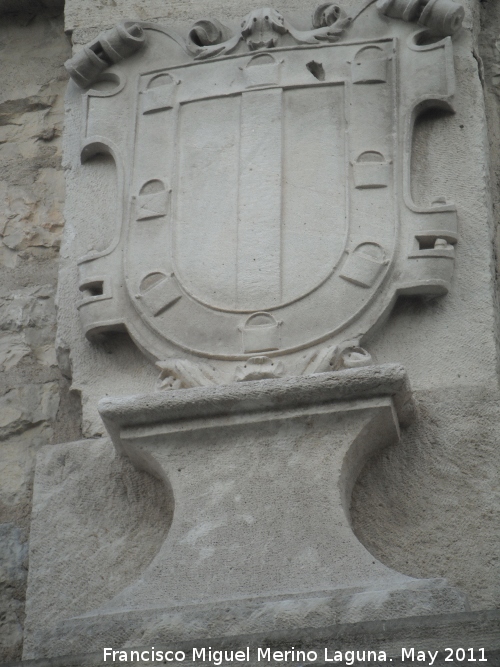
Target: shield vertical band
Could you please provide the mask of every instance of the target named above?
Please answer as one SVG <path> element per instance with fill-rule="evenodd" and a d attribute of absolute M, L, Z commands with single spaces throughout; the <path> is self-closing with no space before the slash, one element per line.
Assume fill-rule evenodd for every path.
<path fill-rule="evenodd" d="M 258 310 L 258 304 L 263 301 L 279 303 L 281 296 L 281 187 L 282 161 L 282 89 L 273 89 L 243 93 L 241 100 L 240 175 L 239 182 L 237 265 L 237 298 L 239 307 Z"/>

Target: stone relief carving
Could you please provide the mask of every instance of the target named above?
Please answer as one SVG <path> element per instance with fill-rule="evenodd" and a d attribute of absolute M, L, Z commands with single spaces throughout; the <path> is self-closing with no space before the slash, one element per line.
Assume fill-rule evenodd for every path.
<path fill-rule="evenodd" d="M 279 45 L 281 35 L 290 34 L 298 44 L 312 44 L 337 41 L 352 21 L 368 7 L 374 3 L 381 14 L 411 22 L 416 22 L 438 36 L 451 36 L 460 29 L 464 15 L 463 7 L 452 0 L 367 0 L 357 12 L 350 16 L 338 5 L 330 3 L 321 4 L 313 13 L 312 22 L 313 30 L 307 31 L 296 30 L 278 11 L 271 8 L 260 8 L 249 13 L 241 23 L 241 32 L 231 35 L 231 30 L 215 19 L 201 19 L 194 24 L 188 36 L 186 45 L 196 58 L 206 58 L 229 53 L 236 48 L 241 40 L 245 41 L 250 50 L 275 47 Z M 92 84 L 107 67 L 122 60 L 137 51 L 145 42 L 143 30 L 137 22 L 125 21 L 110 30 L 104 32 L 66 63 L 68 71 L 75 82 L 83 88 Z"/>
<path fill-rule="evenodd" d="M 272 7 L 253 10 L 235 31 L 213 19 L 196 21 L 186 40 L 157 24 L 125 22 L 99 36 L 66 64 L 74 81 L 83 88 L 84 120 L 81 155 L 84 163 L 103 152 L 114 159 L 120 192 L 116 221 L 102 221 L 118 230 L 109 249 L 80 259 L 81 319 L 88 338 L 124 327 L 142 351 L 160 366 L 159 388 L 192 387 L 351 368 L 372 362 L 370 354 L 362 347 L 370 331 L 385 317 L 399 294 L 443 295 L 449 290 L 457 238 L 457 211 L 443 196 L 424 208 L 412 198 L 411 157 L 413 127 L 418 114 L 433 106 L 453 111 L 454 77 L 451 35 L 460 28 L 464 9 L 452 0 L 369 0 L 349 13 L 336 4 L 324 3 L 314 12 L 311 30 L 299 30 Z"/>
<path fill-rule="evenodd" d="M 128 645 L 230 638 L 272 631 L 296 634 L 296 629 L 449 614 L 467 611 L 467 599 L 443 579 L 414 579 L 386 567 L 361 544 L 352 531 L 350 504 L 355 481 L 369 458 L 399 441 L 401 431 L 418 417 L 407 374 L 400 364 L 376 364 L 368 350 L 370 333 L 383 322 L 399 295 L 445 295 L 450 288 L 458 233 L 456 207 L 443 196 L 423 205 L 413 201 L 412 168 L 413 126 L 421 113 L 434 107 L 452 112 L 455 89 L 452 36 L 461 23 L 463 8 L 449 0 L 369 0 L 348 11 L 335 4 L 320 5 L 308 30 L 299 29 L 271 8 L 257 9 L 231 28 L 215 20 L 198 21 L 185 39 L 155 23 L 126 23 L 101 35 L 67 64 L 76 85 L 68 92 L 70 124 L 81 118 L 80 145 L 71 134 L 71 178 L 78 182 L 78 201 L 88 201 L 83 174 L 105 162 L 107 175 L 114 169 L 113 206 L 103 200 L 103 244 L 79 259 L 80 318 L 89 341 L 106 332 L 127 330 L 135 344 L 160 369 L 156 393 L 142 394 L 135 374 L 112 396 L 99 382 L 99 413 L 117 452 L 162 482 L 175 508 L 161 547 L 141 575 L 97 608 L 40 623 L 32 612 L 30 641 L 40 657 L 102 649 L 103 636 L 110 647 L 127 638 Z M 41 574 L 33 590 L 47 590 L 45 559 L 34 547 L 32 564 L 39 557 Z M 87 220 L 73 210 L 75 224 L 66 226 L 70 244 Z M 93 172 L 94 196 L 100 203 L 107 195 Z M 118 382 L 129 372 L 129 343 Z M 39 535 L 45 527 L 35 512 Z"/>
<path fill-rule="evenodd" d="M 271 8 L 263 8 L 252 11 L 241 23 L 241 31 L 223 41 L 230 31 L 217 21 L 203 20 L 195 23 L 189 35 L 187 43 L 189 49 L 197 59 L 208 58 L 232 52 L 238 45 L 240 41 L 244 41 L 250 50 L 267 49 L 278 47 L 283 42 L 282 38 L 286 35 L 290 35 L 297 44 L 316 44 L 324 42 L 334 42 L 338 40 L 352 19 L 338 6 L 327 3 L 319 7 L 313 15 L 313 30 L 305 31 L 297 30 L 277 11 Z"/>

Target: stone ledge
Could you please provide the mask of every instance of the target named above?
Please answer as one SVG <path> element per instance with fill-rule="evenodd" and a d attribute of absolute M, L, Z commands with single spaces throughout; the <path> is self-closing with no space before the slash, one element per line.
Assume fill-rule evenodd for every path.
<path fill-rule="evenodd" d="M 402 618 L 398 619 L 328 626 L 321 628 L 304 628 L 290 633 L 272 632 L 211 639 L 204 642 L 182 642 L 166 645 L 155 645 L 155 649 L 164 651 L 172 648 L 186 652 L 186 660 L 180 664 L 187 666 L 195 664 L 200 667 L 214 663 L 194 662 L 189 658 L 192 649 L 210 645 L 213 650 L 237 650 L 248 646 L 256 652 L 257 647 L 268 648 L 272 651 L 290 649 L 293 645 L 296 650 L 318 651 L 318 660 L 315 665 L 324 665 L 324 649 L 344 651 L 386 651 L 388 664 L 392 657 L 392 665 L 405 664 L 401 659 L 401 647 L 413 648 L 417 651 L 440 651 L 439 655 L 432 667 L 453 667 L 462 663 L 445 661 L 444 649 L 449 648 L 484 648 L 488 662 L 482 663 L 489 667 L 500 667 L 500 610 L 485 611 Z M 55 656 L 51 658 L 6 663 L 1 667 L 97 667 L 105 664 L 114 667 L 129 665 L 136 667 L 144 667 L 155 664 L 143 662 L 103 662 L 103 655 L 100 651 L 92 653 Z M 127 647 L 127 650 L 151 650 L 151 646 Z M 264 662 L 259 664 L 288 664 L 281 662 Z M 248 663 L 233 663 L 248 665 L 253 664 L 252 660 Z M 331 663 L 341 667 L 342 663 Z M 372 662 L 373 667 L 377 667 L 377 663 Z M 355 666 L 363 663 L 354 662 Z"/>
<path fill-rule="evenodd" d="M 191 418 L 211 417 L 241 413 L 259 412 L 277 408 L 282 409 L 322 404 L 332 401 L 343 401 L 385 396 L 392 396 L 401 426 L 409 425 L 414 419 L 416 409 L 405 368 L 398 364 L 383 364 L 354 369 L 303 376 L 288 377 L 280 379 L 251 381 L 226 385 L 159 392 L 154 394 L 117 398 L 103 398 L 99 403 L 99 412 L 110 430 L 126 426 L 138 426 L 167 420 L 172 421 Z"/>

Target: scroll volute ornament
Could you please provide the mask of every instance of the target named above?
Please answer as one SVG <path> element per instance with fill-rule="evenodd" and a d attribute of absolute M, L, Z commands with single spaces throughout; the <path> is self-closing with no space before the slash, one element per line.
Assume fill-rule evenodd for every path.
<path fill-rule="evenodd" d="M 223 42 L 231 37 L 229 29 L 216 19 L 201 19 L 194 24 L 189 33 L 189 39 L 195 44 L 199 46 L 212 46 Z"/>
<path fill-rule="evenodd" d="M 346 14 L 341 7 L 335 4 L 327 3 L 322 4 L 314 11 L 312 19 L 313 28 L 317 29 L 325 27 L 331 26 L 338 21 L 345 18 Z"/>
<path fill-rule="evenodd" d="M 381 13 L 389 17 L 402 19 L 409 22 L 417 22 L 437 36 L 450 36 L 456 33 L 461 27 L 465 13 L 463 7 L 453 0 L 378 0 L 376 6 Z"/>
<path fill-rule="evenodd" d="M 298 30 L 277 10 L 267 7 L 258 9 L 251 12 L 241 21 L 240 30 L 231 35 L 231 31 L 215 19 L 204 19 L 196 22 L 189 33 L 187 43 L 189 51 L 194 54 L 196 59 L 204 59 L 227 54 L 234 50 L 242 40 L 245 41 L 250 51 L 279 47 L 282 36 L 289 35 L 299 44 L 318 44 L 338 41 L 352 20 L 338 5 L 330 3 L 324 3 L 317 8 L 312 17 L 313 30 Z"/>
<path fill-rule="evenodd" d="M 130 21 L 125 21 L 118 24 L 113 28 L 102 33 L 65 63 L 65 67 L 74 81 L 81 87 L 88 87 L 97 80 L 104 70 L 128 57 L 140 49 L 145 43 L 145 33 L 138 23 Z"/>

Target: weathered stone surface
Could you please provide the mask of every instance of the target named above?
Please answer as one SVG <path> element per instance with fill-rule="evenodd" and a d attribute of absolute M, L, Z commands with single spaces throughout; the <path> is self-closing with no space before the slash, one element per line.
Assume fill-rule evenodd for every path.
<path fill-rule="evenodd" d="M 62 14 L 64 6 L 64 0 L 0 0 L 0 14 L 13 15 L 17 17 L 19 21 L 26 24 L 37 14 L 50 12 L 50 15 L 57 16 Z"/>
<path fill-rule="evenodd" d="M 3 291 L 0 295 L 0 331 L 23 332 L 30 332 L 30 329 L 37 329 L 33 333 L 41 337 L 54 338 L 54 321 L 55 317 L 54 300 L 54 288 L 50 285 L 42 285 L 9 292 Z"/>
<path fill-rule="evenodd" d="M 77 30 L 107 27 L 122 19 L 132 19 L 145 21 L 153 19 L 167 23 L 188 24 L 207 16 L 219 16 L 234 22 L 238 21 L 253 8 L 244 0 L 234 0 L 230 3 L 213 0 L 206 1 L 196 0 L 186 3 L 175 0 L 167 5 L 159 0 L 140 0 L 135 2 L 131 0 L 117 4 L 112 0 L 86 0 L 82 2 L 75 0 L 68 0 L 65 7 L 65 24 L 66 30 L 79 31 Z M 316 2 L 296 0 L 287 0 L 286 4 L 281 4 L 280 8 L 288 12 L 302 12 L 304 16 L 303 23 L 310 22 L 310 17 L 317 6 Z M 83 44 L 89 34 L 87 31 L 78 41 Z M 342 4 L 346 5 L 353 4 L 351 0 Z"/>
<path fill-rule="evenodd" d="M 173 392 L 131 396 L 123 398 L 103 398 L 99 404 L 99 411 L 107 426 L 115 434 L 118 428 L 129 426 L 148 426 L 160 421 L 173 422 L 180 420 L 229 416 L 233 414 L 257 414 L 272 410 L 307 406 L 314 402 L 318 405 L 335 401 L 339 402 L 373 398 L 381 396 L 390 397 L 393 401 L 399 423 L 404 426 L 411 424 L 417 417 L 411 389 L 404 367 L 395 363 L 377 366 L 370 366 L 333 373 L 319 373 L 304 377 L 292 377 L 277 379 L 272 382 L 260 381 L 209 387 Z"/>
<path fill-rule="evenodd" d="M 500 468 L 500 450 L 498 446 L 500 413 L 498 393 L 471 388 L 454 388 L 416 393 L 420 417 L 408 430 L 403 432 L 400 446 L 389 449 L 364 469 L 354 490 L 352 504 L 353 525 L 356 533 L 366 547 L 383 562 L 401 572 L 415 576 L 446 576 L 452 584 L 468 594 L 473 609 L 487 609 L 496 607 L 500 598 L 499 526 L 500 512 L 497 481 Z"/>
<path fill-rule="evenodd" d="M 5 523 L 0 524 L 0 540 L 2 555 L 2 567 L 0 589 L 0 603 L 4 614 L 0 623 L 0 655 L 5 659 L 18 657 L 22 646 L 27 559 L 27 535 L 29 531 L 29 520 L 33 474 L 36 453 L 41 446 L 51 442 L 53 435 L 52 423 L 54 422 L 60 399 L 60 389 L 57 381 L 41 384 L 29 384 L 8 391 L 0 397 L 0 476 L 2 480 L 0 487 L 0 518 Z"/>
<path fill-rule="evenodd" d="M 30 505 L 30 500 L 36 453 L 40 447 L 49 443 L 53 437 L 53 431 L 49 423 L 45 422 L 31 427 L 25 427 L 20 435 L 11 435 L 4 441 L 0 443 L 0 470 L 4 480 L 0 494 L 0 501 L 5 508 L 15 508 L 19 505 Z M 8 408 L 2 410 L 8 418 L 16 417 L 19 413 Z"/>
<path fill-rule="evenodd" d="M 23 638 L 24 605 L 25 589 L 27 574 L 27 558 L 28 554 L 26 533 L 13 523 L 1 523 L 0 528 L 0 639 L 6 657 L 14 657 Z M 8 480 L 9 476 L 2 470 L 0 474 L 3 480 Z"/>
<path fill-rule="evenodd" d="M 0 419 L 0 440 L 4 440 L 13 435 L 23 432 L 28 426 L 35 425 L 45 421 L 51 421 L 55 419 L 59 403 L 59 383 L 52 382 L 40 385 L 29 385 L 10 390 L 0 398 L 0 409 L 2 417 Z"/>
<path fill-rule="evenodd" d="M 52 534 L 53 500 L 57 487 L 56 475 L 39 467 L 31 532 L 31 565 L 25 657 L 95 650 L 106 640 L 111 645 L 136 642 L 185 640 L 324 626 L 340 623 L 467 610 L 465 597 L 441 580 L 418 580 L 404 577 L 378 563 L 351 534 L 347 506 L 352 486 L 367 456 L 399 438 L 396 413 L 405 424 L 416 417 L 403 368 L 389 364 L 310 376 L 185 390 L 101 401 L 100 408 L 116 448 L 138 467 L 156 476 L 176 503 L 175 514 L 164 543 L 138 578 L 82 617 L 40 616 L 37 598 L 45 599 L 45 608 L 58 609 L 59 590 L 48 593 L 49 573 L 39 560 L 48 560 L 47 545 L 34 538 Z M 68 579 L 77 579 L 82 556 L 77 560 L 61 553 Z M 64 497 L 83 494 L 74 477 L 68 476 Z M 66 521 L 66 533 L 74 533 L 75 517 L 58 517 L 58 525 Z M 51 499 L 50 514 L 44 509 L 44 496 Z M 78 451 L 85 462 L 85 448 Z"/>
<path fill-rule="evenodd" d="M 284 661 L 283 655 L 272 653 L 276 651 L 292 650 L 317 651 L 317 661 L 312 655 L 307 664 L 325 665 L 325 648 L 331 660 L 335 650 L 343 651 L 345 661 L 335 663 L 342 666 L 351 665 L 358 667 L 376 664 L 409 665 L 413 648 L 413 663 L 430 664 L 431 658 L 435 667 L 445 667 L 461 664 L 450 660 L 456 649 L 463 648 L 466 642 L 475 647 L 483 647 L 486 664 L 498 667 L 500 656 L 500 638 L 498 634 L 499 609 L 481 612 L 470 612 L 348 624 L 338 624 L 321 628 L 308 628 L 291 633 L 267 631 L 263 633 L 240 635 L 230 638 L 212 638 L 209 645 L 213 651 L 233 651 L 249 649 L 250 660 L 246 663 L 250 667 L 263 664 L 282 665 Z M 95 667 L 104 663 L 104 649 L 84 654 L 68 654 L 9 664 L 5 667 Z M 189 641 L 161 642 L 155 641 L 154 646 L 163 652 L 180 650 L 185 654 L 184 665 L 206 667 L 218 660 L 220 654 L 210 657 L 206 641 Z M 121 642 L 116 650 L 124 649 L 129 664 L 135 667 L 148 667 L 151 661 L 151 644 L 130 645 Z M 114 667 L 124 664 L 124 654 L 106 652 L 106 663 Z M 387 653 L 379 663 L 365 652 L 375 650 Z M 264 651 L 270 648 L 270 658 L 259 656 L 258 648 Z M 483 657 L 483 653 L 475 649 L 472 655 L 476 661 Z M 147 661 L 139 659 L 133 651 L 146 652 L 143 656 Z M 303 657 L 295 652 L 296 664 L 301 664 Z M 402 647 L 411 652 L 403 654 Z M 226 607 L 226 614 L 234 610 Z M 287 656 L 292 663 L 291 653 Z M 432 659 L 427 652 L 432 651 Z M 106 643 L 103 635 L 102 644 Z"/>
<path fill-rule="evenodd" d="M 65 76 L 59 65 L 68 47 L 60 36 L 60 20 L 40 17 L 31 22 L 28 29 L 22 20 L 23 14 L 18 14 L 19 18 L 4 18 L 0 32 L 2 47 L 2 86 L 0 92 L 0 173 L 1 179 L 0 194 L 3 204 L 0 214 L 0 234 L 2 241 L 0 263 L 11 268 L 26 260 L 54 258 L 60 243 L 63 221 L 62 216 L 63 182 L 60 172 L 60 151 L 58 138 L 62 129 L 62 98 Z M 33 52 L 44 53 L 43 58 L 33 58 Z"/>
<path fill-rule="evenodd" d="M 496 271 L 498 276 L 500 269 L 499 257 L 500 241 L 500 141 L 500 46 L 500 5 L 491 0 L 482 4 L 480 31 L 478 31 L 478 65 L 480 74 L 483 80 L 486 106 L 488 119 L 491 185 L 491 194 L 495 216 L 495 224 L 494 237 L 496 256 Z"/>
<path fill-rule="evenodd" d="M 59 619 L 81 614 L 101 605 L 135 579 L 154 557 L 170 525 L 173 509 L 172 499 L 162 483 L 145 473 L 137 472 L 127 460 L 117 456 L 108 439 L 45 447 L 40 453 L 34 495 L 36 500 L 30 539 L 30 595 L 28 606 L 29 623 L 26 636 L 33 638 L 25 643 L 25 655 L 37 652 L 37 645 L 33 643 L 34 631 L 52 625 Z"/>
<path fill-rule="evenodd" d="M 61 3 L 52 2 L 50 12 L 44 11 L 50 3 L 3 0 L 0 4 L 0 46 L 2 65 L 0 69 L 0 428 L 0 511 L 2 562 L 0 641 L 0 662 L 21 656 L 26 576 L 26 560 L 34 461 L 38 449 L 56 439 L 79 438 L 79 417 L 68 395 L 67 381 L 62 378 L 55 364 L 55 296 L 58 249 L 63 225 L 62 208 L 64 185 L 60 154 L 63 102 L 62 96 L 66 83 L 66 75 L 61 63 L 69 56 L 70 47 L 64 34 Z"/>
<path fill-rule="evenodd" d="M 5 523 L 0 524 L 1 573 L 0 588 L 0 604 L 4 614 L 0 619 L 0 655 L 5 659 L 19 657 L 23 635 L 24 608 L 27 562 L 27 535 L 29 531 L 29 517 L 33 476 L 36 453 L 41 446 L 50 443 L 53 437 L 52 424 L 55 420 L 60 398 L 60 386 L 56 381 L 40 384 L 28 384 L 8 391 L 0 397 L 0 477 L 2 481 L 0 488 L 0 517 Z"/>
<path fill-rule="evenodd" d="M 21 334 L 5 334 L 0 339 L 0 370 L 9 370 L 18 364 L 22 358 L 30 354 L 31 351 L 24 341 L 24 336 Z"/>

